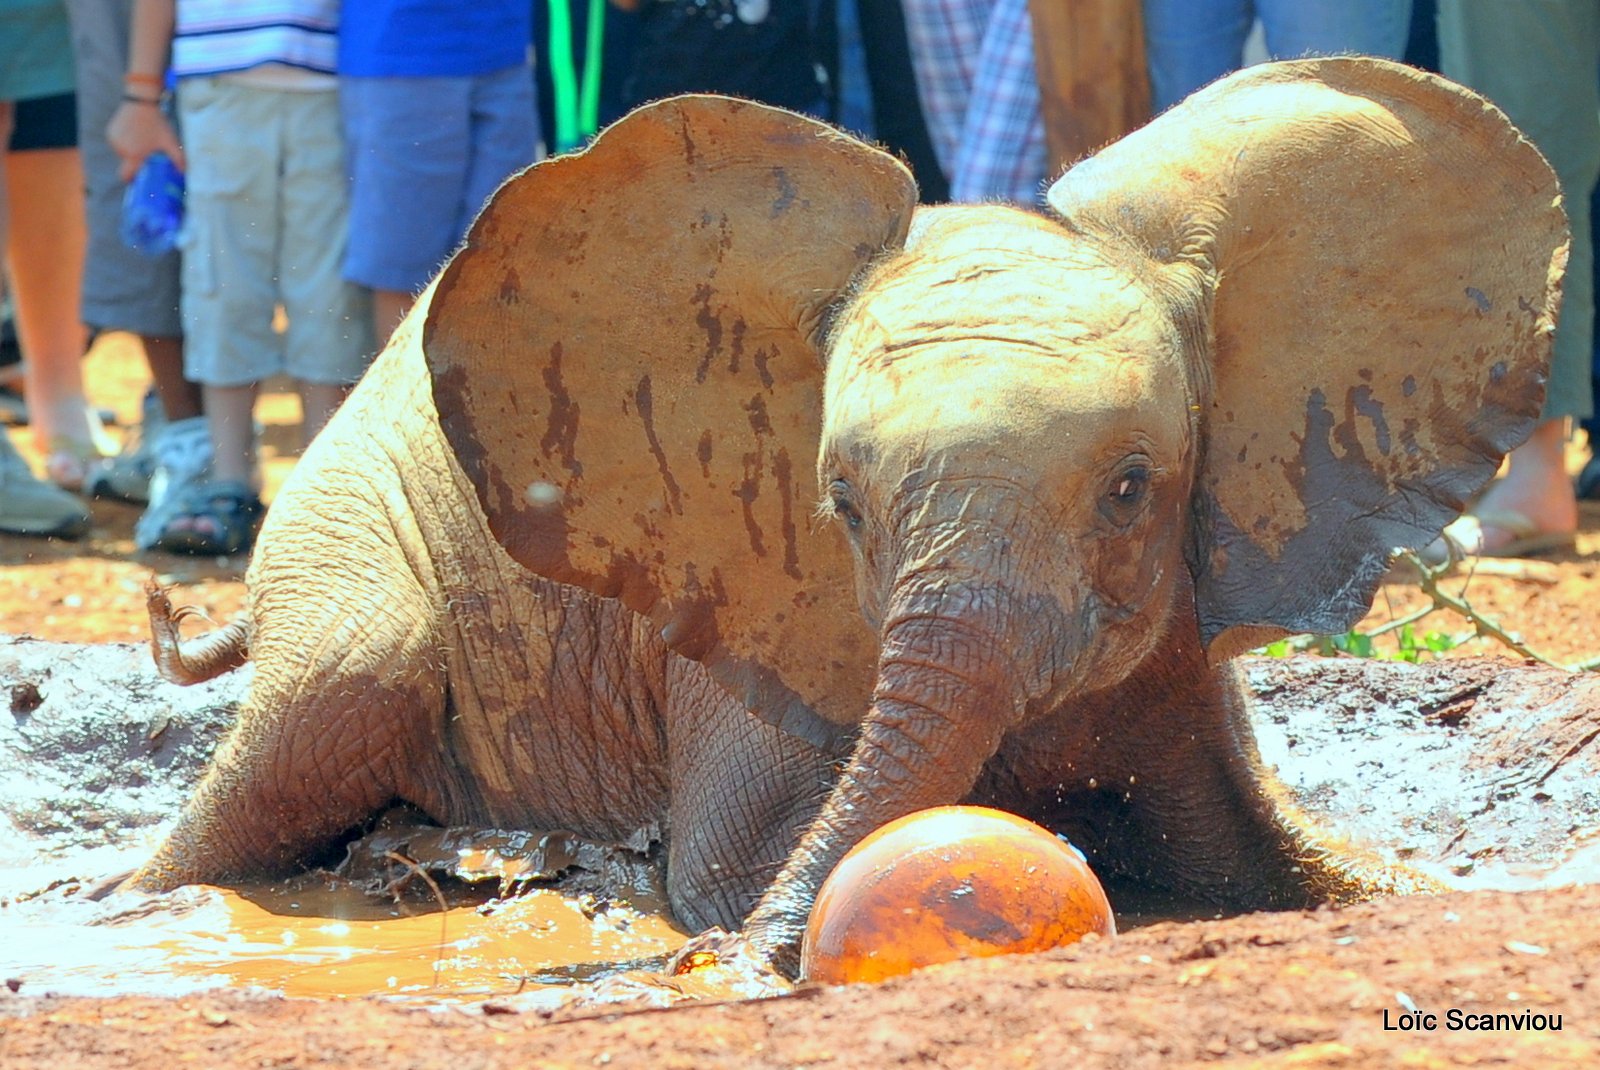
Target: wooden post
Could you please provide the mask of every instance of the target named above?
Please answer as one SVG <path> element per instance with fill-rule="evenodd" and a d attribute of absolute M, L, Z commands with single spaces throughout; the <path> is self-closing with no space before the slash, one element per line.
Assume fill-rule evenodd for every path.
<path fill-rule="evenodd" d="M 1029 0 L 1042 113 L 1054 175 L 1066 166 L 1144 124 L 1150 117 L 1150 97 L 1140 0 Z"/>

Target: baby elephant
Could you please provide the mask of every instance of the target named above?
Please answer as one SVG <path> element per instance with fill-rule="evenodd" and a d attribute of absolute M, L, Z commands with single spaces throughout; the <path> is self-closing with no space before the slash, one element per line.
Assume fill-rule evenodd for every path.
<path fill-rule="evenodd" d="M 540 164 L 507 183 L 279 497 L 259 538 L 247 621 L 180 645 L 162 605 L 154 615 L 158 655 L 177 678 L 201 677 L 250 654 L 257 675 L 240 720 L 176 830 L 139 878 L 151 888 L 295 867 L 396 798 L 445 823 L 564 828 L 618 840 L 643 829 L 663 842 L 672 906 L 687 926 L 742 925 L 756 953 L 788 970 L 816 888 L 842 853 L 882 822 L 930 805 L 968 801 L 1004 807 L 1067 832 L 1104 872 L 1237 907 L 1293 906 L 1424 886 L 1340 847 L 1299 819 L 1257 757 L 1230 655 L 1290 632 L 1347 630 L 1366 610 L 1393 548 L 1428 543 L 1538 417 L 1567 233 L 1554 177 L 1537 152 L 1483 98 L 1390 62 L 1346 58 L 1263 65 L 1225 79 L 1066 173 L 1050 190 L 1048 214 L 988 205 L 917 211 L 909 173 L 886 154 L 800 116 L 728 98 L 677 97 L 631 113 L 583 152 Z"/>

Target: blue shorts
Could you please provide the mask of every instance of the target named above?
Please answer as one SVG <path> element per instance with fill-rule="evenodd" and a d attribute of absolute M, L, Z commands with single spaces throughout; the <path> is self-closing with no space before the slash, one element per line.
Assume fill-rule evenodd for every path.
<path fill-rule="evenodd" d="M 526 64 L 476 77 L 340 77 L 340 99 L 351 188 L 350 237 L 344 264 L 344 278 L 377 290 L 419 293 L 458 245 L 486 199 L 507 177 L 533 163 L 541 155 L 531 69 Z"/>

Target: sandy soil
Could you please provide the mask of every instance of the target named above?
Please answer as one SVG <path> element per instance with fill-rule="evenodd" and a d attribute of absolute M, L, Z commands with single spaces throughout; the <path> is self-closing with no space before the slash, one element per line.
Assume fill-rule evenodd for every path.
<path fill-rule="evenodd" d="M 292 1001 L 227 993 L 175 999 L 29 1000 L 0 993 L 0 1058 L 5 1066 L 169 1068 L 173 1066 L 491 1068 L 684 1067 L 1122 1067 L 1217 1065 L 1260 1067 L 1593 1067 L 1600 1058 L 1600 987 L 1592 978 L 1600 953 L 1600 887 L 1535 894 L 1482 893 L 1372 904 L 1333 913 L 1254 915 L 1229 920 L 1153 926 L 1108 942 L 1042 954 L 938 967 L 875 987 L 805 988 L 790 997 L 558 1020 L 518 1011 L 513 1000 L 421 1009 L 374 1002 Z M 1560 1015 L 1560 1029 L 1452 1030 L 1451 1010 L 1476 1026 L 1484 1013 Z M 1407 1005 L 1436 1016 L 1435 1030 L 1396 1030 Z"/>
<path fill-rule="evenodd" d="M 877 987 L 808 988 L 775 1000 L 685 1004 L 661 1011 L 562 1010 L 512 997 L 453 1003 L 291 999 L 234 991 L 177 997 L 55 998 L 0 986 L 0 1066 L 169 1068 L 174 1065 L 426 1067 L 720 1066 L 1164 1066 L 1206 1064 L 1287 1067 L 1600 1066 L 1600 989 L 1592 978 L 1600 953 L 1600 887 L 1515 892 L 1478 892 L 1373 903 L 1349 909 L 1152 925 L 1110 940 L 1045 954 L 937 968 Z M 143 635 L 142 582 L 152 573 L 183 586 L 178 596 L 225 620 L 241 603 L 243 560 L 197 561 L 131 552 L 132 507 L 98 502 L 92 537 L 76 545 L 0 538 L 0 632 L 75 642 L 129 641 Z M 1448 584 L 1556 663 L 1599 656 L 1600 510 L 1586 508 L 1577 551 L 1522 565 L 1494 564 Z M 1587 756 L 1546 783 L 1528 753 L 1527 798 L 1588 796 L 1596 780 L 1593 704 L 1572 700 L 1577 714 L 1539 746 Z M 125 342 L 113 336 L 97 345 L 88 370 L 99 400 L 132 418 L 142 378 Z M 274 390 L 264 404 L 269 493 L 290 466 L 299 408 L 290 396 Z M 1380 594 L 1367 631 L 1424 603 L 1415 583 L 1398 574 Z M 1506 660 L 1480 671 L 1488 681 L 1524 663 L 1479 638 L 1445 656 L 1492 655 Z M 1442 610 L 1417 623 L 1418 632 L 1469 633 L 1473 625 Z M 1448 729 L 1467 707 L 1443 701 L 1414 712 Z M 1454 1028 L 1485 1014 L 1512 1015 L 1498 1029 Z M 1433 1028 L 1401 1029 L 1413 1011 L 1437 1016 Z M 1326 789 L 1331 796 L 1359 796 L 1360 780 Z M 1594 827 L 1574 820 L 1568 834 L 1590 836 Z M 1395 768 L 1411 764 L 1410 752 L 1396 752 Z M 1495 729 L 1513 738 L 1514 722 Z"/>

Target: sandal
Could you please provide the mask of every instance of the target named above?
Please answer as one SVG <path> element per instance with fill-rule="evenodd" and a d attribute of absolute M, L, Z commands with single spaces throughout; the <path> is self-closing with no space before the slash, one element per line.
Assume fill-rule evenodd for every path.
<path fill-rule="evenodd" d="M 252 547 L 256 531 L 265 509 L 257 493 L 245 484 L 237 481 L 218 481 L 199 484 L 190 488 L 166 522 L 152 548 L 169 552 L 208 556 L 223 556 L 246 552 Z M 213 530 L 175 526 L 180 522 L 199 520 Z"/>
<path fill-rule="evenodd" d="M 1514 510 L 1502 509 L 1466 513 L 1449 524 L 1435 541 L 1419 553 L 1429 565 L 1439 565 L 1451 560 L 1460 561 L 1473 557 L 1520 558 L 1573 549 L 1577 533 L 1569 531 L 1543 531 L 1528 517 Z M 1490 537 L 1490 531 L 1499 534 L 1500 538 Z"/>

